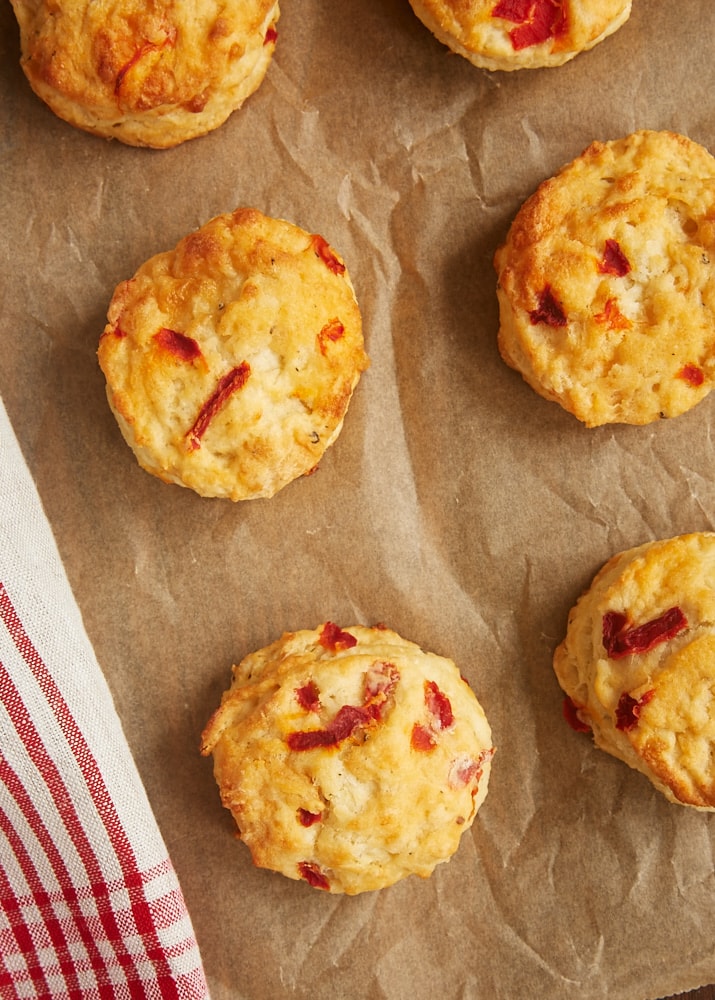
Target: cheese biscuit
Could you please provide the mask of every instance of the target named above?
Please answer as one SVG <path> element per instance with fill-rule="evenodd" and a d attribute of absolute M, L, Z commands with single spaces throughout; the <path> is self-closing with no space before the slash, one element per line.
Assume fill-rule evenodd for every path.
<path fill-rule="evenodd" d="M 202 754 L 211 755 L 223 805 L 230 810 L 255 864 L 332 893 L 354 894 L 386 887 L 411 874 L 426 877 L 453 855 L 486 796 L 493 749 L 490 727 L 480 703 L 451 660 L 425 651 L 385 627 L 339 627 L 328 621 L 316 629 L 287 633 L 269 646 L 250 655 L 233 668 L 233 683 L 202 734 Z"/>
<path fill-rule="evenodd" d="M 537 393 L 556 402 L 589 427 L 618 422 L 640 425 L 689 411 L 710 392 L 715 376 L 715 158 L 695 141 L 671 132 L 640 131 L 618 140 L 592 143 L 582 154 L 539 187 L 518 212 L 495 258 L 500 319 L 498 346 L 505 363 L 516 369 Z"/>
<path fill-rule="evenodd" d="M 622 26 L 630 16 L 631 0 L 409 0 L 414 12 L 439 41 L 480 68 L 503 71 L 558 66 L 572 59 L 578 54 L 592 48 Z"/>
<path fill-rule="evenodd" d="M 310 473 L 340 432 L 356 384 L 369 363 L 364 347 L 361 316 L 345 263 L 323 237 L 250 208 L 217 217 L 181 240 L 174 250 L 155 255 L 115 289 L 97 354 L 105 376 L 108 400 L 122 432 L 142 467 L 162 480 L 191 488 L 202 496 L 238 500 L 271 496 L 296 478 Z"/>
<path fill-rule="evenodd" d="M 591 732 L 596 745 L 644 774 L 670 801 L 702 810 L 715 811 L 715 532 L 699 532 L 647 543 L 617 554 L 604 565 L 570 613 L 566 635 L 554 653 L 554 670 L 566 697 L 564 712 L 574 728 Z"/>
<path fill-rule="evenodd" d="M 171 0 L 154 0 L 148 3 L 131 0 L 55 3 L 48 0 L 11 0 L 20 29 L 22 69 L 36 94 L 61 118 L 83 130 L 135 146 L 168 148 L 217 128 L 259 87 L 268 69 L 275 47 L 279 7 L 276 0 L 207 0 L 176 3 Z"/>

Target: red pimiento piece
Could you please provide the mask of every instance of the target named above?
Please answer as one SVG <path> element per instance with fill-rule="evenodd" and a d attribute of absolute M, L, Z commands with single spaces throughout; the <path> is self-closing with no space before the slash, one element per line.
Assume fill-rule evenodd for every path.
<path fill-rule="evenodd" d="M 342 275 L 346 270 L 345 266 L 339 259 L 326 240 L 318 234 L 314 234 L 311 239 L 314 250 L 316 254 L 326 265 L 331 272 L 338 275 Z"/>
<path fill-rule="evenodd" d="M 330 886 L 329 880 L 321 870 L 318 865 L 312 862 L 303 861 L 298 863 L 297 868 L 301 878 L 315 888 L 329 890 Z"/>
<path fill-rule="evenodd" d="M 653 697 L 656 692 L 652 689 L 643 694 L 640 699 L 635 700 L 632 696 L 625 692 L 620 697 L 616 710 L 616 729 L 625 732 L 631 731 L 637 724 L 642 709 Z"/>
<path fill-rule="evenodd" d="M 264 45 L 272 44 L 276 42 L 278 33 L 275 25 L 271 25 L 268 29 L 264 38 Z"/>
<path fill-rule="evenodd" d="M 449 698 L 442 692 L 434 681 L 424 681 L 424 698 L 429 718 L 427 725 L 416 723 L 413 727 L 411 735 L 411 746 L 416 750 L 427 752 L 433 749 L 436 745 L 436 733 L 453 726 L 454 716 Z"/>
<path fill-rule="evenodd" d="M 288 734 L 287 743 L 291 750 L 303 751 L 320 747 L 328 747 L 335 746 L 352 736 L 357 729 L 365 727 L 376 720 L 369 707 L 345 705 L 340 708 L 333 719 L 325 728 L 313 730 L 295 731 Z"/>
<path fill-rule="evenodd" d="M 344 326 L 339 319 L 335 318 L 327 323 L 319 332 L 317 337 L 319 349 L 323 355 L 326 355 L 329 342 L 336 342 L 343 337 L 345 330 Z"/>
<path fill-rule="evenodd" d="M 577 732 L 590 732 L 591 728 L 580 716 L 578 707 L 569 696 L 564 698 L 562 707 L 563 715 L 566 721 L 573 730 Z"/>
<path fill-rule="evenodd" d="M 221 409 L 231 395 L 242 388 L 250 376 L 250 365 L 244 361 L 221 378 L 215 391 L 203 405 L 193 425 L 186 435 L 191 450 L 199 449 L 201 440 L 216 413 Z"/>
<path fill-rule="evenodd" d="M 627 627 L 628 619 L 622 612 L 608 612 L 604 615 L 602 625 L 602 636 L 603 644 L 608 656 L 614 660 L 636 653 L 645 653 L 659 644 L 673 637 L 688 626 L 687 619 L 680 608 L 674 606 L 655 619 L 638 626 Z"/>
<path fill-rule="evenodd" d="M 678 374 L 679 377 L 693 386 L 697 387 L 703 384 L 705 376 L 703 370 L 694 364 L 686 364 Z"/>
<path fill-rule="evenodd" d="M 492 760 L 496 749 L 492 747 L 481 751 L 477 759 L 464 756 L 453 761 L 450 768 L 448 779 L 448 783 L 451 788 L 456 789 L 464 787 L 474 780 L 475 786 L 474 791 L 478 790 L 478 784 L 481 778 L 485 764 Z"/>
<path fill-rule="evenodd" d="M 372 665 L 365 678 L 365 706 L 374 712 L 376 710 L 381 714 L 382 708 L 394 689 L 399 679 L 399 671 L 393 663 L 382 661 L 378 661 Z"/>
<path fill-rule="evenodd" d="M 339 743 L 350 737 L 357 729 L 366 725 L 372 720 L 372 716 L 366 707 L 360 706 L 344 705 L 338 711 L 326 731 L 331 734 L 335 743 Z"/>
<path fill-rule="evenodd" d="M 539 302 L 537 308 L 529 312 L 530 321 L 533 325 L 544 323 L 553 327 L 564 327 L 567 323 L 567 319 L 562 307 L 555 297 L 550 286 L 548 284 L 539 295 Z"/>
<path fill-rule="evenodd" d="M 566 18 L 562 0 L 501 0 L 491 11 L 491 16 L 506 19 L 518 25 L 509 32 L 512 47 L 517 51 L 543 42 L 551 38 L 557 38 L 566 32 Z"/>
<path fill-rule="evenodd" d="M 328 728 L 322 729 L 290 732 L 286 737 L 286 741 L 289 749 L 296 751 L 305 751 L 322 747 L 328 747 L 337 745 L 337 740 L 334 733 Z"/>
<path fill-rule="evenodd" d="M 610 239 L 606 239 L 603 256 L 598 266 L 599 272 L 621 277 L 629 273 L 631 269 L 630 263 L 616 240 Z"/>
<path fill-rule="evenodd" d="M 340 627 L 332 622 L 325 622 L 318 641 L 327 650 L 333 652 L 354 647 L 357 643 L 357 639 L 349 632 L 341 630 Z"/>
<path fill-rule="evenodd" d="M 425 681 L 425 702 L 432 717 L 432 723 L 433 727 L 440 730 L 449 728 L 453 724 L 454 720 L 452 708 L 449 699 L 439 688 L 435 682 L 431 681 Z"/>
<path fill-rule="evenodd" d="M 301 825 L 307 828 L 311 827 L 322 819 L 322 813 L 314 813 L 303 808 L 298 808 L 298 819 Z"/>
<path fill-rule="evenodd" d="M 182 333 L 163 327 L 154 335 L 153 339 L 161 346 L 181 360 L 188 361 L 192 361 L 202 356 L 200 347 L 196 340 Z"/>
<path fill-rule="evenodd" d="M 619 635 L 626 627 L 628 620 L 626 615 L 621 612 L 609 611 L 603 616 L 602 625 L 602 641 L 607 653 L 611 655 Z"/>
<path fill-rule="evenodd" d="M 453 762 L 449 772 L 448 783 L 451 788 L 455 789 L 465 787 L 474 779 L 481 770 L 481 765 L 479 761 L 472 758 L 463 758 Z"/>
<path fill-rule="evenodd" d="M 412 748 L 417 751 L 424 752 L 429 752 L 435 748 L 436 744 L 433 736 L 429 728 L 419 723 L 415 723 L 412 729 L 410 743 Z"/>
<path fill-rule="evenodd" d="M 491 16 L 498 17 L 517 23 L 522 23 L 528 20 L 531 14 L 531 10 L 534 4 L 534 0 L 502 0 L 491 10 Z"/>
<path fill-rule="evenodd" d="M 606 324 L 611 329 L 629 329 L 632 325 L 631 321 L 620 312 L 616 299 L 610 298 L 606 301 L 603 312 L 594 315 L 595 321 Z"/>
<path fill-rule="evenodd" d="M 306 684 L 295 690 L 296 698 L 301 707 L 306 711 L 311 712 L 318 712 L 320 707 L 319 694 L 319 690 L 315 682 L 311 680 Z"/>

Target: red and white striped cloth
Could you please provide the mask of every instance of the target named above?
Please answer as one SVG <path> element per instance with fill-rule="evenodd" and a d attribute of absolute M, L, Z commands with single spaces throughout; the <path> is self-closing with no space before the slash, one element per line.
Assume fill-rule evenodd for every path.
<path fill-rule="evenodd" d="M 208 992 L 196 941 L 180 886 L 129 750 L 107 686 L 87 636 L 39 498 L 0 399 L 0 997 L 93 1000 L 97 998 L 207 998 Z"/>

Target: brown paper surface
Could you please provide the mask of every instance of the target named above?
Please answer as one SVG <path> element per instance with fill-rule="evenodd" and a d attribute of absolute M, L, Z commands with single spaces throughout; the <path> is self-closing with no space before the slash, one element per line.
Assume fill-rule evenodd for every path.
<path fill-rule="evenodd" d="M 479 71 L 435 42 L 404 0 L 284 0 L 276 56 L 261 89 L 216 132 L 169 151 L 138 150 L 85 135 L 55 117 L 31 92 L 18 66 L 19 41 L 10 5 L 0 4 L 0 182 L 2 278 L 0 390 L 39 489 L 87 627 L 186 896 L 214 1000 L 271 1000 L 283 996 L 321 1000 L 489 1000 L 519 997 L 644 1000 L 715 981 L 713 938 L 715 818 L 669 804 L 648 782 L 565 726 L 551 659 L 573 601 L 613 552 L 658 537 L 715 527 L 715 485 L 712 474 L 713 398 L 669 423 L 590 430 L 531 391 L 499 358 L 493 253 L 520 204 L 537 185 L 594 140 L 619 137 L 639 128 L 673 128 L 715 150 L 715 72 L 712 0 L 634 0 L 631 20 L 611 38 L 562 68 L 506 74 Z M 498 745 L 487 801 L 454 858 L 426 881 L 413 878 L 381 892 L 343 899 L 254 867 L 219 800 L 209 762 L 198 755 L 199 736 L 239 658 L 291 629 L 314 626 L 327 618 L 342 624 L 386 622 L 406 637 L 455 660 L 484 704 Z M 346 259 L 362 310 L 372 365 L 357 389 L 341 435 L 311 478 L 296 481 L 271 500 L 233 504 L 162 484 L 138 468 L 107 406 L 95 350 L 113 288 L 147 259 L 214 215 L 248 204 L 324 235 Z"/>

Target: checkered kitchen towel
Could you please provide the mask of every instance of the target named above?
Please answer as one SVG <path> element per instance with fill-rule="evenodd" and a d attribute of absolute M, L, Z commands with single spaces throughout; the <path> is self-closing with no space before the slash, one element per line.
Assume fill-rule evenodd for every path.
<path fill-rule="evenodd" d="M 194 934 L 177 878 L 139 778 L 108 689 L 85 631 L 37 494 L 0 399 L 0 998 L 92 999 L 103 998 L 206 998 L 208 993 Z"/>

